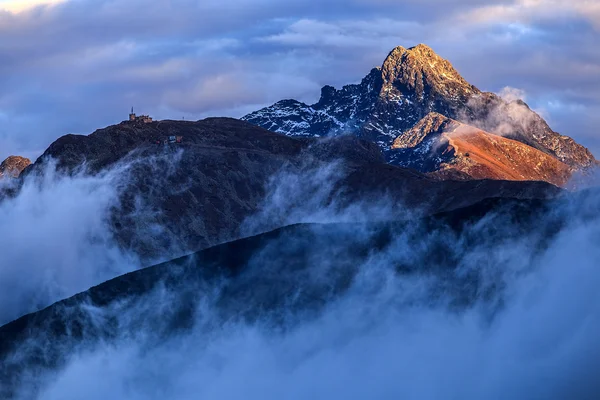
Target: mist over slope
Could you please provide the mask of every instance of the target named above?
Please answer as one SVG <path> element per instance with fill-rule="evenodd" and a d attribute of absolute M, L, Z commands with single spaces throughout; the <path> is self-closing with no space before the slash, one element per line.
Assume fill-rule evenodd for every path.
<path fill-rule="evenodd" d="M 23 182 L 14 196 L 4 197 L 0 202 L 0 225 L 3 229 L 0 245 L 0 323 L 5 323 L 22 315 L 45 307 L 53 302 L 72 295 L 102 281 L 138 268 L 140 264 L 137 256 L 120 248 L 111 231 L 109 222 L 111 209 L 119 206 L 119 192 L 127 178 L 127 168 L 121 167 L 93 176 L 81 174 L 65 176 L 56 172 L 53 164 L 49 164 L 42 175 L 32 176 Z M 4 190 L 14 191 L 15 182 L 4 182 Z"/>
<path fill-rule="evenodd" d="M 273 180 L 285 180 L 295 176 L 310 180 L 322 166 L 337 162 L 334 172 L 327 180 L 317 181 L 329 190 L 329 199 L 348 205 L 359 199 L 391 197 L 404 206 L 416 208 L 427 214 L 469 205 L 488 197 L 544 198 L 559 193 L 555 187 L 541 183 L 479 182 L 440 182 L 411 170 L 387 165 L 376 144 L 351 137 L 324 139 L 286 137 L 234 119 L 211 118 L 197 122 L 177 121 L 161 121 L 148 124 L 127 122 L 101 129 L 88 136 L 66 135 L 55 141 L 35 163 L 24 171 L 24 180 L 33 175 L 44 174 L 48 163 L 53 159 L 59 174 L 69 176 L 79 173 L 93 176 L 113 170 L 126 170 L 118 194 L 119 206 L 111 208 L 109 228 L 122 249 L 136 254 L 148 264 L 240 237 L 242 222 L 256 212 L 266 193 L 266 186 Z M 297 199 L 313 194 L 300 189 L 294 193 Z M 170 136 L 183 138 L 181 143 L 164 143 Z M 282 223 L 274 222 L 267 229 L 278 228 Z"/>
<path fill-rule="evenodd" d="M 77 296 L 0 328 L 3 382 L 14 383 L 7 395 L 44 399 L 95 398 L 195 398 L 199 396 L 235 398 L 263 396 L 271 398 L 389 397 L 430 398 L 596 398 L 599 390 L 593 372 L 599 361 L 594 345 L 599 331 L 597 247 L 599 199 L 596 191 L 553 201 L 497 199 L 425 219 L 397 222 L 296 225 L 211 248 L 183 258 L 116 278 Z"/>
<path fill-rule="evenodd" d="M 328 139 L 296 139 L 273 133 L 240 121 L 229 119 L 210 119 L 196 122 L 163 121 L 150 124 L 125 123 L 101 129 L 88 136 L 68 135 L 60 138 L 16 180 L 0 180 L 0 224 L 9 228 L 0 242 L 3 257 L 0 263 L 0 324 L 40 309 L 115 276 L 220 243 L 295 223 L 328 221 L 327 215 L 346 215 L 345 221 L 401 220 L 413 215 L 424 215 L 470 205 L 488 197 L 547 198 L 560 195 L 559 188 L 540 182 L 507 182 L 503 181 L 439 182 L 414 171 L 385 164 L 380 151 L 374 144 L 351 137 Z M 164 145 L 164 140 L 173 135 L 182 136 L 184 142 Z"/>
<path fill-rule="evenodd" d="M 580 399 L 596 390 L 583 367 L 595 365 L 596 355 L 588 349 L 596 332 L 595 270 L 598 193 L 568 194 L 545 182 L 475 181 L 438 181 L 416 171 L 387 164 L 375 144 L 352 137 L 319 139 L 286 137 L 232 119 L 210 119 L 196 122 L 164 121 L 149 124 L 125 123 L 100 130 L 89 136 L 66 136 L 56 141 L 18 180 L 5 186 L 0 204 L 0 222 L 16 227 L 0 250 L 7 256 L 0 266 L 2 291 L 0 341 L 0 397 L 17 399 L 257 397 L 321 398 L 350 397 L 564 398 L 567 392 Z M 152 259 L 165 260 L 187 253 L 193 254 L 142 269 Z M 182 143 L 163 144 L 167 136 L 183 136 Z"/>

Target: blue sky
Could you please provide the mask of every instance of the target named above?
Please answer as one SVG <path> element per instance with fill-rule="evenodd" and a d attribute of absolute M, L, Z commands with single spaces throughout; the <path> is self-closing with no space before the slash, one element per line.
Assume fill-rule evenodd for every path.
<path fill-rule="evenodd" d="M 359 81 L 374 66 L 379 65 L 393 47 L 426 43 L 453 64 L 466 79 L 483 90 L 499 92 L 506 87 L 517 88 L 531 106 L 544 115 L 555 130 L 574 138 L 600 155 L 600 73 L 600 2 L 592 0 L 404 0 L 228 0 L 175 0 L 165 1 L 119 0 L 56 0 L 40 1 L 0 0 L 0 159 L 14 153 L 36 158 L 53 140 L 66 133 L 89 134 L 92 130 L 124 120 L 131 106 L 158 119 L 197 119 L 208 116 L 239 116 L 286 97 L 310 102 L 315 102 L 324 84 L 338 86 Z"/>

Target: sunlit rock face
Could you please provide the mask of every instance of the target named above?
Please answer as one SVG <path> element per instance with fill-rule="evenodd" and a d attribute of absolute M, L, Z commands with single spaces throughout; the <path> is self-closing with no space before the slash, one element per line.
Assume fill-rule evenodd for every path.
<path fill-rule="evenodd" d="M 11 156 L 6 159 L 0 164 L 0 178 L 6 177 L 9 178 L 17 178 L 25 168 L 31 164 L 31 162 L 29 159 L 19 156 Z"/>
<path fill-rule="evenodd" d="M 315 104 L 309 105 L 292 100 L 285 100 L 247 115 L 242 119 L 273 131 L 293 136 L 322 136 L 349 133 L 376 142 L 384 151 L 389 161 L 395 164 L 425 170 L 408 162 L 390 149 L 396 138 L 401 137 L 408 142 L 415 139 L 406 138 L 406 133 L 429 114 L 433 112 L 491 133 L 501 135 L 532 147 L 567 165 L 572 170 L 586 169 L 597 164 L 590 151 L 578 144 L 572 138 L 555 133 L 543 119 L 520 100 L 508 102 L 493 93 L 483 92 L 466 81 L 449 62 L 438 55 L 428 46 L 422 44 L 412 48 L 398 47 L 391 51 L 380 68 L 375 68 L 358 84 L 345 86 L 339 90 L 329 86 L 323 87 L 320 100 Z"/>
<path fill-rule="evenodd" d="M 539 150 L 515 140 L 493 134 L 433 112 L 429 114 L 412 128 L 396 138 L 392 146 L 394 150 L 390 157 L 393 163 L 397 159 L 404 164 L 427 173 L 432 176 L 442 179 L 492 179 L 526 181 L 546 181 L 558 186 L 565 186 L 571 177 L 571 171 L 568 165 Z"/>

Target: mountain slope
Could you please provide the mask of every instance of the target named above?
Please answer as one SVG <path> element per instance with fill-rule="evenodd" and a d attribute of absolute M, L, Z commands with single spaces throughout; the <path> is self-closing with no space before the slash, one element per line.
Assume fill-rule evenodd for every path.
<path fill-rule="evenodd" d="M 495 94 L 483 92 L 469 83 L 444 59 L 427 46 L 422 44 L 412 48 L 396 47 L 387 57 L 381 67 L 374 69 L 358 85 L 348 85 L 339 90 L 329 86 L 323 87 L 320 100 L 316 104 L 308 105 L 291 100 L 286 100 L 247 115 L 243 119 L 257 125 L 288 135 L 324 136 L 349 132 L 375 142 L 387 153 L 394 139 L 411 128 L 432 111 L 486 131 L 513 139 L 540 150 L 574 169 L 583 169 L 596 165 L 596 161 L 591 153 L 572 139 L 554 132 L 542 118 L 521 101 L 507 102 Z"/>
<path fill-rule="evenodd" d="M 25 168 L 29 166 L 32 162 L 28 159 L 20 156 L 11 156 L 6 159 L 0 164 L 0 178 L 5 177 L 13 178 L 17 178 Z"/>
<path fill-rule="evenodd" d="M 276 194 L 279 187 L 299 181 L 298 187 L 288 187 L 287 201 L 292 208 L 270 218 L 261 229 L 273 229 L 285 224 L 290 212 L 300 209 L 305 213 L 319 210 L 304 210 L 306 201 L 320 201 L 312 208 L 334 206 L 340 208 L 371 199 L 387 199 L 397 205 L 389 217 L 404 216 L 408 210 L 415 209 L 427 214 L 465 206 L 489 197 L 544 198 L 559 194 L 560 190 L 549 184 L 496 181 L 468 182 L 442 182 L 412 170 L 386 164 L 378 147 L 370 142 L 351 137 L 331 139 L 293 138 L 271 132 L 242 121 L 225 118 L 212 118 L 196 122 L 178 121 L 158 121 L 147 124 L 127 122 L 101 129 L 88 136 L 66 135 L 54 142 L 38 160 L 24 171 L 21 179 L 36 179 L 37 174 L 43 174 L 53 158 L 59 171 L 72 175 L 83 168 L 89 175 L 111 170 L 118 178 L 114 184 L 119 196 L 119 204 L 112 209 L 109 216 L 112 231 L 120 246 L 137 254 L 146 262 L 204 248 L 251 233 L 243 223 L 261 210 L 270 209 L 269 196 Z M 318 178 L 323 168 L 335 164 L 335 177 Z M 305 186 L 317 184 L 324 198 L 315 200 L 312 190 Z M 171 135 L 182 136 L 182 143 L 162 144 Z M 294 198 L 306 199 L 296 204 Z"/>
<path fill-rule="evenodd" d="M 518 181 L 522 180 L 545 181 L 561 187 L 567 183 L 571 175 L 570 169 L 567 165 L 536 149 L 520 142 L 483 131 L 435 113 L 431 113 L 412 128 L 397 138 L 391 147 L 397 151 L 389 153 L 392 164 L 398 160 L 403 164 L 439 177 L 447 177 L 467 179 L 482 179 L 486 178 Z"/>
<path fill-rule="evenodd" d="M 270 324 L 289 326 L 295 317 L 303 319 L 309 317 L 346 292 L 363 264 L 395 274 L 440 276 L 440 281 L 431 291 L 444 291 L 456 307 L 467 307 L 480 296 L 480 290 L 487 282 L 475 272 L 452 274 L 464 255 L 481 245 L 481 238 L 472 239 L 469 231 L 475 222 L 486 217 L 507 222 L 503 225 L 507 231 L 514 225 L 523 232 L 534 230 L 552 235 L 556 229 L 542 217 L 549 207 L 543 202 L 495 199 L 462 209 L 418 221 L 362 224 L 318 224 L 296 225 L 213 247 L 194 254 L 118 277 L 40 311 L 23 317 L 0 328 L 0 380 L 4 383 L 0 389 L 1 398 L 10 398 L 19 383 L 30 391 L 44 383 L 44 371 L 60 368 L 79 352 L 93 351 L 98 345 L 119 346 L 119 339 L 148 341 L 148 350 L 171 338 L 191 331 L 197 318 L 196 309 L 203 300 L 211 304 L 210 311 L 216 314 L 215 326 L 238 320 L 246 320 L 251 323 L 270 315 Z M 398 239 L 414 246 L 415 251 L 408 260 L 402 252 L 392 251 Z M 389 253 L 391 258 L 385 266 L 372 259 L 375 254 L 384 255 Z M 504 240 L 504 230 L 498 228 L 489 240 Z M 454 248 L 456 242 L 464 243 L 465 249 L 457 252 Z M 425 236 L 431 245 L 420 248 Z M 220 291 L 213 290 L 220 281 Z M 210 293 L 215 293 L 216 299 L 210 299 Z"/>

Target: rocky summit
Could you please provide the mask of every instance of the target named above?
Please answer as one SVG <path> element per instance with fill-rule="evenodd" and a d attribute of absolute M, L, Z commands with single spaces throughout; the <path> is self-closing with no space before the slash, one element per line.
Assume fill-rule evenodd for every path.
<path fill-rule="evenodd" d="M 397 139 L 407 144 L 419 142 L 419 137 L 411 137 L 406 134 L 418 134 L 420 121 L 433 112 L 483 131 L 516 141 L 532 148 L 567 166 L 569 171 L 584 170 L 598 164 L 588 149 L 578 144 L 571 138 L 553 131 L 544 120 L 521 100 L 507 102 L 495 93 L 483 92 L 465 80 L 449 62 L 438 55 L 428 46 L 422 44 L 411 48 L 398 47 L 391 51 L 381 66 L 372 70 L 359 84 L 348 85 L 338 90 L 328 85 L 322 89 L 320 100 L 315 104 L 309 105 L 293 100 L 285 100 L 247 115 L 242 119 L 273 131 L 292 136 L 327 136 L 349 133 L 377 143 L 384 152 L 389 162 L 429 172 L 430 167 L 413 162 L 415 158 L 405 151 L 403 158 L 392 148 Z M 484 174 L 478 178 L 497 178 L 492 175 Z M 422 147 L 412 149 L 421 152 Z M 520 162 L 529 163 L 526 158 Z M 531 161 L 539 162 L 539 157 Z"/>
<path fill-rule="evenodd" d="M 6 177 L 11 178 L 17 178 L 25 168 L 29 166 L 32 162 L 28 159 L 20 156 L 10 156 L 0 164 L 0 178 Z"/>

